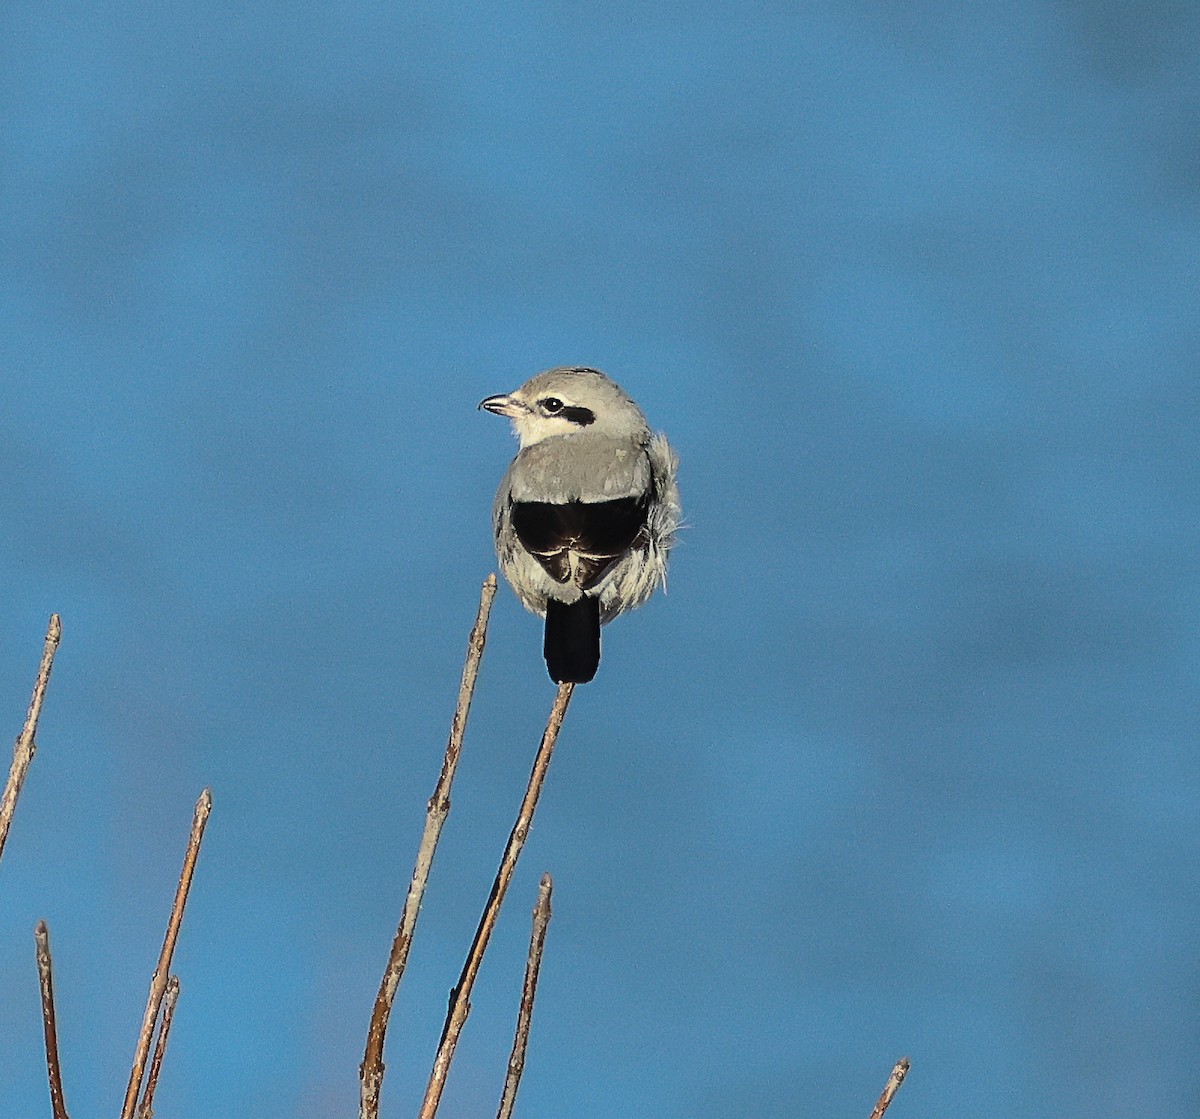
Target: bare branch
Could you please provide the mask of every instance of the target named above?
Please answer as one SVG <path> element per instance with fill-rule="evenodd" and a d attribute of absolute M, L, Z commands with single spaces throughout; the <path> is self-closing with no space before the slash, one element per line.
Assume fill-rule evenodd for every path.
<path fill-rule="evenodd" d="M 23 728 L 15 743 L 12 764 L 0 803 L 0 857 L 2 855 L 18 798 L 37 747 L 35 740 L 37 726 L 56 651 L 61 638 L 61 621 L 58 614 L 53 614 L 50 619 L 35 685 Z"/>
<path fill-rule="evenodd" d="M 548 767 L 574 688 L 574 683 L 560 684 L 535 760 L 525 795 L 504 852 L 491 892 L 458 982 L 452 991 L 449 1011 L 418 1119 L 433 1119 L 438 1107 L 458 1039 L 470 1009 L 470 994 L 502 903 L 529 831 Z"/>
<path fill-rule="evenodd" d="M 882 1119 L 898 1089 L 906 1077 L 910 1067 L 910 1062 L 908 1058 L 901 1058 L 895 1065 L 869 1119 Z"/>
<path fill-rule="evenodd" d="M 460 755 L 472 698 L 486 641 L 487 625 L 498 582 L 493 573 L 484 581 L 476 619 L 471 631 L 455 710 L 441 772 L 428 806 L 426 821 L 401 920 L 396 933 L 371 1017 L 365 1054 L 360 1069 L 360 1119 L 377 1119 L 381 1086 L 384 1073 L 383 1050 L 389 1016 L 404 971 L 432 862 L 443 826 L 450 810 L 450 792 Z"/>
<path fill-rule="evenodd" d="M 171 975 L 168 980 L 164 997 L 163 1009 L 156 1043 L 141 1103 L 137 1111 L 138 1119 L 153 1119 L 153 1102 L 159 1076 L 168 1040 L 174 1012 L 180 989 L 180 983 L 177 976 Z"/>
<path fill-rule="evenodd" d="M 510 1119 L 523 1072 L 532 1014 L 545 939 L 551 912 L 552 879 L 548 873 L 542 875 L 537 902 L 534 907 L 530 945 L 517 1024 L 504 1087 L 496 1119 Z"/>
<path fill-rule="evenodd" d="M 47 1066 L 53 1119 L 68 1119 L 63 1091 L 59 1061 L 52 974 L 52 963 L 47 924 L 40 920 L 35 928 L 36 955 L 42 1006 Z"/>
<path fill-rule="evenodd" d="M 202 793 L 196 805 L 189 840 L 164 942 L 151 982 L 149 995 L 120 1119 L 132 1119 L 140 1091 L 154 1029 L 166 989 L 172 956 L 178 936 L 200 846 L 212 803 L 211 792 L 207 787 Z"/>

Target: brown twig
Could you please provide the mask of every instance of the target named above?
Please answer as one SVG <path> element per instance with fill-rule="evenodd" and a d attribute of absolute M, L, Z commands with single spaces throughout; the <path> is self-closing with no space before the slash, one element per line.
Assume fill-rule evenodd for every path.
<path fill-rule="evenodd" d="M 53 1119 L 68 1119 L 63 1091 L 58 1051 L 52 973 L 52 963 L 47 924 L 40 920 L 35 928 L 36 955 L 43 1016 L 46 1056 Z"/>
<path fill-rule="evenodd" d="M 532 1014 L 545 939 L 551 912 L 552 879 L 548 873 L 542 875 L 537 902 L 533 910 L 532 931 L 517 1024 L 504 1087 L 496 1119 L 510 1119 L 523 1072 Z"/>
<path fill-rule="evenodd" d="M 575 684 L 560 684 L 536 757 L 524 798 L 501 860 L 491 892 L 458 982 L 451 992 L 450 1006 L 423 1103 L 418 1119 L 433 1119 L 438 1107 L 458 1039 L 470 1009 L 470 994 L 499 911 L 529 830 L 556 741 L 568 707 Z"/>
<path fill-rule="evenodd" d="M 2 855 L 18 798 L 37 747 L 35 740 L 37 726 L 56 651 L 61 638 L 61 621 L 58 614 L 53 614 L 50 619 L 40 664 L 24 726 L 14 745 L 13 761 L 0 803 L 0 857 Z"/>
<path fill-rule="evenodd" d="M 167 985 L 172 955 L 177 940 L 201 842 L 212 804 L 211 791 L 206 788 L 197 802 L 187 848 L 165 938 L 158 962 L 152 977 L 147 1005 L 136 1049 L 129 1082 L 120 1119 L 132 1119 L 140 1092 L 153 1033 Z"/>
<path fill-rule="evenodd" d="M 137 1113 L 139 1119 L 153 1119 L 153 1102 L 159 1076 L 168 1040 L 174 1012 L 180 989 L 180 983 L 177 976 L 173 975 L 169 977 L 165 991 L 162 1014 L 155 1048 L 146 1081 L 146 1086 Z"/>
<path fill-rule="evenodd" d="M 908 1058 L 901 1058 L 895 1065 L 877 1102 L 871 1114 L 870 1119 L 881 1119 L 891 1103 L 894 1096 L 907 1075 L 910 1067 L 910 1062 Z"/>
<path fill-rule="evenodd" d="M 365 1054 L 360 1069 L 360 1119 L 377 1119 L 381 1086 L 384 1073 L 383 1050 L 389 1016 L 405 967 L 436 847 L 450 808 L 450 792 L 460 755 L 473 694 L 486 641 L 487 625 L 497 585 L 496 575 L 490 575 L 483 583 L 478 613 L 470 635 L 458 696 L 440 776 L 428 805 L 426 821 L 401 920 L 396 933 L 371 1017 Z"/>

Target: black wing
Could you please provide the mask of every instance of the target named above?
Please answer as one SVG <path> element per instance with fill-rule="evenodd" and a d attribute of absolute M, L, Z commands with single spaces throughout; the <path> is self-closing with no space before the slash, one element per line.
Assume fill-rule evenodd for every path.
<path fill-rule="evenodd" d="M 631 548 L 647 524 L 648 497 L 629 497 L 601 502 L 570 502 L 559 504 L 540 502 L 511 502 L 511 521 L 519 541 L 558 583 L 568 583 L 572 577 L 572 554 L 581 588 L 586 590 L 595 585 L 618 558 Z"/>

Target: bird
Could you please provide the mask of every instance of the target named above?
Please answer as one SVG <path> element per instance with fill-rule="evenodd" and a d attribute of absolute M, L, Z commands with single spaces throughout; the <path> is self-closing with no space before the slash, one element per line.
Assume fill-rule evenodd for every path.
<path fill-rule="evenodd" d="M 682 517 L 677 477 L 678 459 L 664 434 L 652 432 L 641 409 L 617 383 L 596 368 L 560 366 L 537 374 L 513 392 L 485 398 L 477 407 L 509 419 L 520 448 L 502 479 L 493 504 L 492 524 L 499 567 L 524 607 L 545 619 L 543 651 L 549 675 L 555 683 L 586 683 L 594 678 L 600 661 L 600 628 L 619 615 L 644 603 L 661 584 L 665 588 L 668 558 Z"/>

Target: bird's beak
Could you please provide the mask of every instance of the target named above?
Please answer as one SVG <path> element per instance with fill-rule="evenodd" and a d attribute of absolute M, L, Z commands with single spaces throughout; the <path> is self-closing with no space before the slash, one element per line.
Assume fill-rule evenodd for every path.
<path fill-rule="evenodd" d="M 530 410 L 528 406 L 519 400 L 509 395 L 497 395 L 485 399 L 478 404 L 479 409 L 486 410 L 495 414 L 513 418 L 527 414 Z"/>

